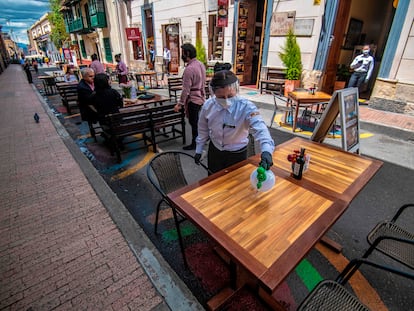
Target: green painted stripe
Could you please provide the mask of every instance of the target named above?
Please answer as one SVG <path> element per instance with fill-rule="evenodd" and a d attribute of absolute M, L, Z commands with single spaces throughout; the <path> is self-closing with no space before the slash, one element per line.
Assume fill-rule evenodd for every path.
<path fill-rule="evenodd" d="M 322 282 L 323 278 L 307 259 L 303 259 L 296 268 L 295 271 L 304 284 L 310 292 L 321 280 Z"/>
<path fill-rule="evenodd" d="M 162 233 L 162 239 L 168 242 L 174 241 L 178 240 L 178 236 L 176 228 L 168 230 L 167 230 Z M 189 224 L 187 225 L 181 225 L 180 227 L 182 236 L 185 237 L 193 234 L 197 232 L 196 228 L 193 225 Z"/>

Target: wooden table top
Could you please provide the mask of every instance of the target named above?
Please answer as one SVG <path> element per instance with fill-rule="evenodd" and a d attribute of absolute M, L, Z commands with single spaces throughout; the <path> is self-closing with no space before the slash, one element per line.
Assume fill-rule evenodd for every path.
<path fill-rule="evenodd" d="M 306 91 L 306 92 L 301 91 L 301 92 L 298 91 L 288 92 L 288 96 L 295 101 L 300 102 L 314 102 L 329 101 L 331 97 L 331 95 L 324 92 L 318 91 L 314 93 L 316 94 L 310 94 L 310 93 Z"/>
<path fill-rule="evenodd" d="M 156 94 L 150 94 L 155 96 L 151 99 L 137 99 L 139 98 L 133 99 L 123 99 L 123 108 L 126 108 L 140 106 L 144 106 L 152 104 L 161 103 L 171 100 L 168 97 Z"/>
<path fill-rule="evenodd" d="M 250 174 L 257 166 L 260 160 L 258 155 L 208 177 L 198 183 L 180 189 L 168 195 L 173 204 L 222 247 L 226 250 L 234 261 L 240 264 L 253 275 L 267 292 L 272 293 L 308 252 L 330 228 L 346 209 L 350 202 L 381 167 L 382 162 L 364 157 L 300 138 L 295 138 L 276 147 L 273 157 L 274 165 L 272 169 L 276 177 L 276 185 L 268 192 L 258 192 L 250 186 Z M 291 164 L 287 159 L 287 154 L 302 147 L 306 148 L 306 153 L 311 155 L 309 170 L 304 173 L 302 180 L 295 180 L 290 176 Z"/>

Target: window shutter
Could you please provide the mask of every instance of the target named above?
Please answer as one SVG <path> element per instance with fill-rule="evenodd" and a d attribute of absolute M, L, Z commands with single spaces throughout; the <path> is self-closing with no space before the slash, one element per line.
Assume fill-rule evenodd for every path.
<path fill-rule="evenodd" d="M 110 42 L 110 38 L 103 38 L 104 47 L 105 53 L 105 58 L 107 62 L 112 63 L 113 61 L 112 52 Z"/>

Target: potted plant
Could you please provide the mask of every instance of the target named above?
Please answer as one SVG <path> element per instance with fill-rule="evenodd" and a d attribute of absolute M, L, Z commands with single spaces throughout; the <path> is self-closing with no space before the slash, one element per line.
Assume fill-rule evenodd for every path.
<path fill-rule="evenodd" d="M 342 89 L 345 88 L 345 87 L 348 82 L 351 75 L 351 73 L 348 66 L 344 64 L 339 64 L 337 69 L 336 76 L 336 80 L 334 84 L 334 90 Z"/>
<path fill-rule="evenodd" d="M 293 31 L 293 29 L 289 29 L 286 39 L 285 44 L 282 48 L 282 52 L 279 52 L 279 56 L 281 60 L 285 67 L 286 80 L 285 85 L 285 97 L 287 94 L 300 86 L 300 81 L 302 70 L 301 53 L 300 48 L 296 40 L 296 37 Z"/>

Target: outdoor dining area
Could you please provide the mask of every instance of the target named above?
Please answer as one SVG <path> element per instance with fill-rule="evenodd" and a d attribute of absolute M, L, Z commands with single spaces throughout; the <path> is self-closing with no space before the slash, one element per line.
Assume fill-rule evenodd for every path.
<path fill-rule="evenodd" d="M 105 146 L 118 163 L 122 162 L 124 155 L 135 148 L 146 149 L 156 154 L 147 166 L 147 176 L 152 176 L 156 190 L 160 193 L 163 204 L 173 211 L 173 220 L 177 230 L 183 263 L 187 266 L 186 253 L 186 241 L 180 229 L 183 221 L 189 221 L 213 242 L 218 254 L 226 264 L 230 272 L 230 282 L 207 302 L 208 310 L 226 310 L 241 291 L 247 291 L 262 301 L 269 310 L 287 310 L 275 297 L 275 293 L 288 276 L 320 241 L 339 251 L 341 247 L 325 235 L 348 208 L 351 202 L 383 166 L 381 161 L 345 151 L 313 140 L 296 137 L 276 146 L 273 156 L 274 164 L 271 170 L 275 177 L 275 184 L 269 191 L 261 192 L 251 186 L 250 175 L 257 168 L 260 158 L 253 151 L 246 160 L 214 174 L 208 174 L 197 180 L 187 181 L 182 163 L 172 162 L 178 152 L 170 152 L 173 156 L 156 163 L 166 152 L 159 152 L 158 145 L 168 141 L 176 141 L 180 147 L 186 143 L 185 119 L 183 111 L 176 113 L 173 108 L 182 89 L 182 80 L 176 76 L 169 77 L 161 92 L 155 91 L 161 86 L 150 80 L 149 74 L 145 73 L 130 83 L 136 90 L 125 90 L 115 80 L 111 86 L 123 95 L 123 104 L 118 113 L 108 116 L 105 130 L 98 124 L 88 123 L 91 136 L 101 144 Z M 383 237 L 389 233 L 374 229 L 370 235 L 372 247 L 342 270 L 336 280 L 328 280 L 320 283 L 297 310 L 311 310 L 310 304 L 332 302 L 337 310 L 341 310 L 351 302 L 364 310 L 368 310 L 347 288 L 346 284 L 360 266 L 369 265 L 409 278 L 414 278 L 410 273 L 401 272 L 393 266 L 370 260 L 370 254 L 381 247 L 382 243 L 394 243 Z M 297 89 L 284 94 L 283 85 L 279 84 L 280 90 L 269 91 L 275 103 L 271 126 L 276 113 L 283 112 L 283 122 L 291 125 L 293 133 L 303 129 L 302 116 L 307 115 L 318 121 L 333 95 L 310 89 Z M 52 74 L 57 93 L 61 98 L 61 105 L 66 108 L 68 118 L 78 118 L 76 83 L 59 82 L 60 76 Z M 292 163 L 288 159 L 289 155 L 302 148 L 306 149 L 309 164 L 301 179 L 292 177 Z M 412 235 L 397 228 L 396 232 L 402 233 L 401 239 L 412 239 Z M 398 262 L 408 262 L 408 267 L 413 265 L 405 257 Z M 187 154 L 190 162 L 194 163 L 193 155 Z M 156 214 L 155 231 L 160 220 Z M 146 80 L 141 90 L 138 83 Z M 162 170 L 166 171 L 168 176 L 162 176 Z M 130 144 L 133 148 L 124 148 Z"/>

